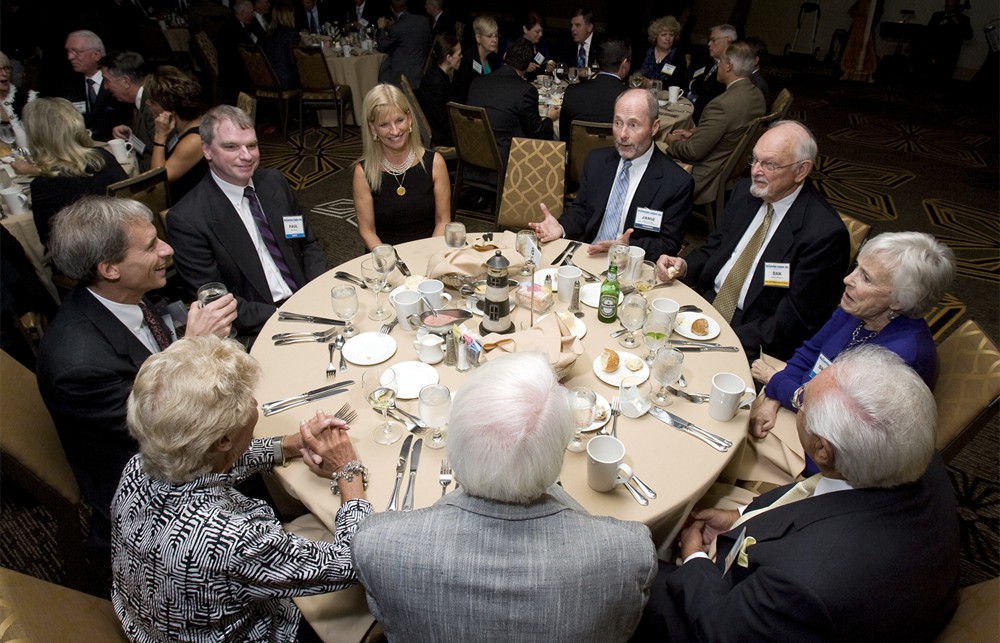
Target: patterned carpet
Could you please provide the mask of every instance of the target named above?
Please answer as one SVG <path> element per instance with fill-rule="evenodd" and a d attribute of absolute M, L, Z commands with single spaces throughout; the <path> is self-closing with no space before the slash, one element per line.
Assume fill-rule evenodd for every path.
<path fill-rule="evenodd" d="M 818 137 L 820 156 L 812 178 L 835 208 L 873 226 L 873 235 L 884 231 L 917 230 L 932 233 L 952 247 L 958 259 L 958 279 L 938 307 L 928 317 L 939 341 L 962 320 L 974 318 L 995 342 L 1000 335 L 1000 223 L 996 214 L 1000 209 L 1000 141 L 996 106 L 977 104 L 961 87 L 933 90 L 838 82 L 825 73 L 798 73 L 789 69 L 771 68 L 772 90 L 787 86 L 795 95 L 789 117 L 804 121 Z M 296 129 L 286 141 L 262 136 L 262 165 L 281 169 L 299 195 L 299 199 L 333 266 L 363 253 L 351 200 L 351 169 L 361 150 L 359 129 L 348 126 L 342 142 L 334 130 L 309 128 L 302 137 Z M 996 419 L 951 462 L 949 471 L 955 488 L 962 530 L 962 586 L 968 585 L 1000 575 L 1000 449 Z M 63 572 L 55 562 L 51 520 L 45 511 L 4 480 L 0 502 L 0 564 L 59 583 Z M 687 238 L 694 247 L 704 240 L 706 231 L 694 225 Z M 471 231 L 487 229 L 481 222 L 466 221 Z"/>

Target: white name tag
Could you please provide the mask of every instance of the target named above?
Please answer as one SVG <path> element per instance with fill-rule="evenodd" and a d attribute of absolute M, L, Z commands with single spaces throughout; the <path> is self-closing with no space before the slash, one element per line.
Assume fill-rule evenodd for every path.
<path fill-rule="evenodd" d="M 130 133 L 128 141 L 139 156 L 143 154 L 146 148 L 145 144 L 133 134 Z"/>
<path fill-rule="evenodd" d="M 692 75 L 692 81 L 695 77 L 696 78 L 705 73 L 705 67 L 703 67 L 695 71 Z"/>
<path fill-rule="evenodd" d="M 817 359 L 809 376 L 813 378 L 821 372 L 826 368 L 832 364 L 831 360 L 821 353 L 820 354 Z"/>
<path fill-rule="evenodd" d="M 304 229 L 303 215 L 297 215 L 295 216 L 284 216 L 283 221 L 285 236 L 287 238 L 300 238 L 305 236 Z"/>
<path fill-rule="evenodd" d="M 472 67 L 474 71 L 478 74 L 482 74 L 483 69 L 482 64 L 478 61 L 473 61 L 472 63 Z"/>
<path fill-rule="evenodd" d="M 765 262 L 764 273 L 764 286 L 771 286 L 788 288 L 790 284 L 790 264 L 786 263 Z"/>
<path fill-rule="evenodd" d="M 648 231 L 659 232 L 661 227 L 663 212 L 643 207 L 638 207 L 633 225 L 637 228 Z"/>
<path fill-rule="evenodd" d="M 545 60 L 545 58 L 540 52 L 536 52 L 534 59 L 535 62 L 540 65 L 544 64 Z"/>
<path fill-rule="evenodd" d="M 676 69 L 676 66 L 672 65 L 666 62 L 661 69 L 661 73 L 672 76 Z"/>
<path fill-rule="evenodd" d="M 367 27 L 370 23 L 369 21 L 363 18 L 359 19 L 359 24 L 363 27 Z"/>
<path fill-rule="evenodd" d="M 87 108 L 86 101 L 78 101 L 73 103 L 73 107 L 82 114 L 87 114 Z"/>

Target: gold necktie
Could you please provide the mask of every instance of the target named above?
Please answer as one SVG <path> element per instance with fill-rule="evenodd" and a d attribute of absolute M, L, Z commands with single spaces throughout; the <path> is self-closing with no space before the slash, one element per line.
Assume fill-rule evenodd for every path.
<path fill-rule="evenodd" d="M 774 212 L 774 207 L 768 203 L 763 221 L 754 232 L 743 251 L 737 259 L 718 292 L 712 304 L 728 323 L 731 321 L 739 300 L 740 293 L 763 243 L 770 225 Z"/>
<path fill-rule="evenodd" d="M 730 529 L 734 529 L 748 520 L 756 516 L 775 508 L 789 504 L 812 496 L 820 479 L 822 479 L 822 474 L 816 474 L 799 482 L 783 495 L 771 504 L 765 507 L 744 513 L 732 526 Z"/>

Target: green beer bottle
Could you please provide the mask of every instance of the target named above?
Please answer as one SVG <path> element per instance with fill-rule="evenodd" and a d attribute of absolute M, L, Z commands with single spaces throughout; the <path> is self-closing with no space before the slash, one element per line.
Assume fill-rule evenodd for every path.
<path fill-rule="evenodd" d="M 605 323 L 612 323 L 616 321 L 620 290 L 617 274 L 617 265 L 613 263 L 609 267 L 607 277 L 601 286 L 598 307 L 598 321 Z"/>

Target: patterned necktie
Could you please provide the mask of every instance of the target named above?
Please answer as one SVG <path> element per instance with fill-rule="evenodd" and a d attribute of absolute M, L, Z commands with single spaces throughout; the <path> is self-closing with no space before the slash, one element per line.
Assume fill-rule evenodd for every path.
<path fill-rule="evenodd" d="M 282 254 L 261 207 L 253 187 L 247 186 L 243 194 L 247 199 L 251 213 L 267 249 L 281 275 L 291 290 L 295 292 L 298 287 Z"/>
<path fill-rule="evenodd" d="M 818 483 L 822 478 L 823 474 L 816 474 L 799 482 L 771 504 L 765 507 L 744 513 L 730 528 L 730 530 L 734 529 L 748 520 L 772 509 L 811 497 L 814 493 Z"/>
<path fill-rule="evenodd" d="M 726 320 L 730 322 L 736 309 L 740 293 L 763 243 L 772 220 L 774 209 L 771 204 L 767 204 L 766 213 L 762 222 L 752 235 L 743 251 L 737 259 L 718 292 L 712 304 Z"/>
<path fill-rule="evenodd" d="M 96 82 L 92 79 L 86 79 L 87 87 L 87 102 L 88 114 L 91 114 L 95 108 L 97 99 L 96 86 Z"/>
<path fill-rule="evenodd" d="M 583 43 L 581 43 L 579 48 L 577 62 L 577 67 L 583 68 L 587 66 L 587 56 L 585 47 Z"/>
<path fill-rule="evenodd" d="M 308 23 L 308 33 L 312 34 L 318 33 L 316 28 L 315 23 L 312 12 L 307 13 Z"/>
<path fill-rule="evenodd" d="M 166 349 L 171 344 L 171 338 L 165 327 L 163 326 L 162 321 L 145 303 L 140 301 L 139 306 L 142 312 L 144 320 L 161 351 Z"/>
<path fill-rule="evenodd" d="M 629 185 L 631 160 L 624 160 L 622 168 L 618 176 L 610 196 L 602 222 L 594 242 L 616 239 L 621 222 L 622 212 Z"/>

